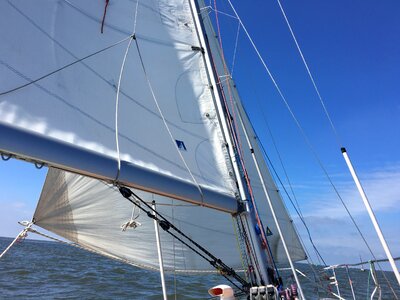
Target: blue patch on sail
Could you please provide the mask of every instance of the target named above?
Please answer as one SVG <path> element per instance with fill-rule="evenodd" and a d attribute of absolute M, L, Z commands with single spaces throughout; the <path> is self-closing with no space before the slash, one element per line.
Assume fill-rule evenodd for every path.
<path fill-rule="evenodd" d="M 266 235 L 268 236 L 272 236 L 273 234 L 271 230 L 270 230 L 268 226 L 266 229 Z"/>
<path fill-rule="evenodd" d="M 183 141 L 177 140 L 176 139 L 176 143 L 178 148 L 179 149 L 183 151 L 187 151 L 187 149 Z"/>

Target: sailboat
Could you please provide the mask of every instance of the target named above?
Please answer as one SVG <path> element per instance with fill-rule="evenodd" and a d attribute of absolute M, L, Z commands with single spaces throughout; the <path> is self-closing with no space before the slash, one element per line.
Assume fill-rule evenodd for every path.
<path fill-rule="evenodd" d="M 163 272 L 190 273 L 218 272 L 231 282 L 235 289 L 257 299 L 277 299 L 291 293 L 288 297 L 305 299 L 293 263 L 308 258 L 269 169 L 263 147 L 239 96 L 237 87 L 227 67 L 219 36 L 209 15 L 211 8 L 201 0 L 91 1 L 61 0 L 38 4 L 33 2 L 3 1 L 0 6 L 3 21 L 12 23 L 0 29 L 2 44 L 0 60 L 2 78 L 0 94 L 0 150 L 4 159 L 13 158 L 21 159 L 49 169 L 39 201 L 31 221 L 25 224 L 24 234 L 37 226 L 54 233 L 81 248 L 142 268 Z M 283 286 L 276 271 L 279 264 L 290 264 L 297 284 L 289 289 Z M 214 295 L 229 293 L 224 286 L 209 290 Z"/>

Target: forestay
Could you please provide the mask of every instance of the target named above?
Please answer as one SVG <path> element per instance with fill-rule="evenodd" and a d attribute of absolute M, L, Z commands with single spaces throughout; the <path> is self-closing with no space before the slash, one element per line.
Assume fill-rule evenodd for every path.
<path fill-rule="evenodd" d="M 39 226 L 55 233 L 85 248 L 106 256 L 119 259 L 142 268 L 158 269 L 158 264 L 155 232 L 153 220 L 144 213 L 137 209 L 133 210 L 134 205 L 125 199 L 116 188 L 101 181 L 70 173 L 50 168 L 34 216 L 34 223 Z M 228 214 L 165 197 L 139 191 L 135 191 L 140 197 L 151 205 L 152 201 L 156 201 L 156 209 L 173 224 L 230 266 L 236 269 L 241 269 L 240 259 L 233 227 L 232 217 Z M 160 230 L 163 259 L 165 270 L 190 273 L 216 271 L 209 263 L 165 232 Z M 120 227 L 131 220 L 136 221 L 137 228 L 129 227 L 124 232 Z"/>
<path fill-rule="evenodd" d="M 194 26 L 189 1 L 179 0 L 111 1 L 105 10 L 105 1 L 58 0 L 60 1 L 17 1 L 0 1 L 0 35 L 2 42 L 0 49 L 0 150 L 30 160 L 44 162 L 52 166 L 109 181 L 116 179 L 123 184 L 143 190 L 231 212 L 237 212 L 236 187 L 231 176 L 231 168 L 209 86 L 201 51 Z M 133 33 L 135 38 L 128 50 L 120 87 L 119 80 L 123 59 Z M 118 86 L 120 91 L 118 107 L 116 103 Z M 101 34 L 101 24 L 104 18 L 104 28 Z M 122 167 L 118 171 L 119 159 Z M 31 82 L 44 76 L 40 81 Z"/>

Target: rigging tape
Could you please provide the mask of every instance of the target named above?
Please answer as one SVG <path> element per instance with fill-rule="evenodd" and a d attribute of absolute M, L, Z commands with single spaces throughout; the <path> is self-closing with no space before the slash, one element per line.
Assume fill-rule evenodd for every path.
<path fill-rule="evenodd" d="M 107 10 L 109 4 L 109 0 L 105 0 L 105 4 L 103 16 L 101 24 L 101 32 L 103 35 L 103 31 L 105 19 Z"/>

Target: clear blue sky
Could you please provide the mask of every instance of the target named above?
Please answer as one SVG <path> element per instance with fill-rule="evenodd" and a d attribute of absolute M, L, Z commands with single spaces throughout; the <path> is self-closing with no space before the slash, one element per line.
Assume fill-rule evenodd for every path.
<path fill-rule="evenodd" d="M 293 1 L 282 2 L 324 100 L 336 127 L 343 145 L 347 148 L 362 181 L 394 255 L 400 257 L 400 243 L 398 237 L 400 229 L 400 53 L 400 1 L 347 1 L 343 0 L 327 1 Z M 356 233 L 333 191 L 304 141 L 241 30 L 234 73 L 240 93 L 256 129 L 279 173 L 286 182 L 265 124 L 265 118 L 270 126 L 302 210 L 317 244 L 328 263 L 357 262 L 360 255 L 367 260 L 370 256 Z M 378 257 L 384 256 L 341 155 L 339 147 L 324 115 L 321 106 L 275 0 L 257 0 L 241 1 L 235 0 L 234 4 L 292 108 L 345 201 L 358 222 Z M 45 175 L 45 170 L 36 170 L 33 165 L 16 161 L 0 162 L 0 236 L 15 236 L 21 228 L 15 222 L 31 218 Z M 220 15 L 224 45 L 228 61 L 232 62 L 237 23 L 234 19 Z M 228 13 L 232 13 L 225 0 L 220 0 L 218 8 Z M 298 225 L 301 234 L 305 239 L 304 228 Z M 295 223 L 300 224 L 294 214 Z M 288 202 L 289 210 L 293 212 Z"/>

